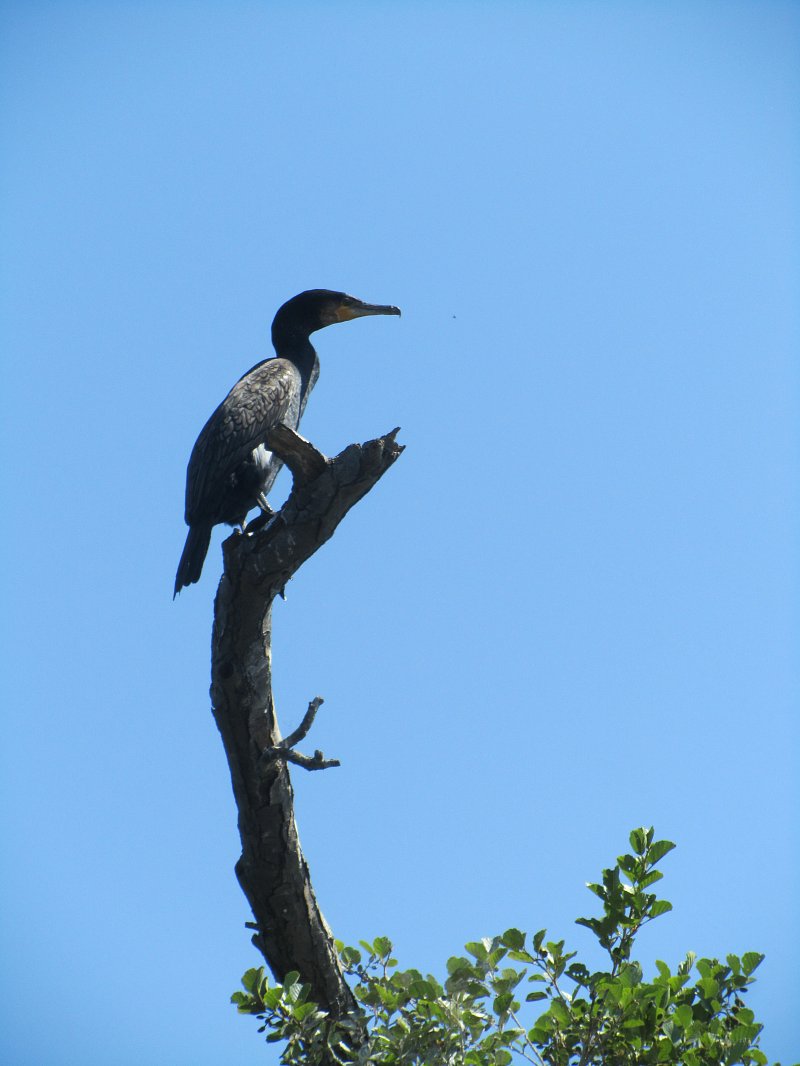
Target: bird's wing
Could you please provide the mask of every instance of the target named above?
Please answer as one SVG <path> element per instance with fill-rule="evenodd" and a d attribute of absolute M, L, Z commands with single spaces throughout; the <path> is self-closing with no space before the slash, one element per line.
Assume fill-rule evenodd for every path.
<path fill-rule="evenodd" d="M 187 524 L 206 510 L 205 504 L 223 493 L 225 481 L 238 465 L 247 459 L 257 445 L 263 443 L 270 428 L 284 419 L 293 407 L 297 408 L 300 381 L 299 372 L 288 360 L 273 358 L 259 364 L 241 378 L 208 420 L 194 446 L 187 471 L 186 500 L 186 518 Z"/>

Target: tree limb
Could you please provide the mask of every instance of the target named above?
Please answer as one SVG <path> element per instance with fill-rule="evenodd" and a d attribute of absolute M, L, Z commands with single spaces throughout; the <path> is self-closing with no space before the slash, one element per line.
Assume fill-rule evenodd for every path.
<path fill-rule="evenodd" d="M 341 971 L 331 932 L 318 906 L 298 838 L 293 809 L 293 794 L 287 761 L 315 770 L 339 763 L 316 752 L 312 759 L 292 749 L 308 733 L 321 700 L 312 700 L 301 725 L 283 741 L 277 722 L 271 688 L 271 603 L 302 564 L 330 538 L 345 515 L 374 486 L 404 450 L 396 441 L 397 430 L 362 445 L 350 445 L 334 458 L 326 458 L 307 441 L 283 425 L 271 430 L 268 445 L 293 472 L 293 488 L 281 511 L 256 533 L 234 534 L 223 543 L 224 571 L 216 594 L 212 652 L 212 705 L 228 761 L 239 818 L 242 854 L 235 869 L 252 909 L 257 931 L 253 939 L 279 982 L 293 969 L 311 986 L 311 998 L 338 1019 L 355 1009 L 355 1001 Z"/>
<path fill-rule="evenodd" d="M 341 766 L 340 761 L 335 759 L 326 759 L 320 750 L 316 750 L 313 757 L 306 756 L 293 750 L 298 742 L 307 735 L 315 718 L 318 708 L 325 701 L 320 697 L 315 697 L 310 703 L 302 721 L 298 728 L 275 746 L 264 750 L 261 755 L 260 764 L 262 768 L 275 759 L 283 759 L 311 771 Z"/>
<path fill-rule="evenodd" d="M 282 459 L 291 472 L 296 483 L 300 484 L 308 482 L 322 473 L 329 460 L 308 441 L 283 423 L 278 423 L 270 432 L 267 439 L 267 446 Z"/>
<path fill-rule="evenodd" d="M 262 754 L 262 763 L 280 759 L 297 765 L 309 771 L 320 770 L 340 766 L 341 762 L 337 759 L 326 759 L 320 750 L 316 750 L 313 757 L 307 756 L 293 750 L 278 747 L 269 749 Z"/>
<path fill-rule="evenodd" d="M 311 700 L 307 710 L 298 728 L 280 743 L 280 748 L 293 748 L 302 740 L 306 737 L 315 719 L 317 711 L 324 701 L 324 698 L 318 696 Z"/>

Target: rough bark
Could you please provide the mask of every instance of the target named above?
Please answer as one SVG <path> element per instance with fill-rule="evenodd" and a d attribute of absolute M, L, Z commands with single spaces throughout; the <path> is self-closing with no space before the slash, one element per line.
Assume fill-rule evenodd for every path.
<path fill-rule="evenodd" d="M 292 787 L 287 762 L 291 760 L 314 770 L 331 764 L 318 751 L 313 758 L 298 756 L 291 749 L 307 732 L 320 701 L 313 700 L 300 728 L 283 742 L 276 717 L 271 687 L 271 605 L 296 570 L 331 536 L 347 511 L 375 485 L 404 449 L 395 440 L 397 431 L 362 445 L 352 445 L 330 460 L 291 430 L 279 425 L 270 434 L 268 446 L 283 459 L 295 478 L 292 492 L 280 512 L 263 528 L 251 535 L 236 533 L 223 543 L 224 570 L 216 596 L 212 648 L 212 706 L 229 763 L 243 851 L 235 870 L 254 915 L 256 932 L 253 939 L 279 982 L 293 969 L 311 986 L 311 998 L 337 1017 L 343 1017 L 356 1005 L 339 966 L 331 932 L 317 904 L 295 825 Z"/>

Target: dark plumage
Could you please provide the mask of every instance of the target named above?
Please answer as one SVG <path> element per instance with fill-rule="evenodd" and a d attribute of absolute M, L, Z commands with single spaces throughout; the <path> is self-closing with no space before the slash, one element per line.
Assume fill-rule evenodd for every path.
<path fill-rule="evenodd" d="M 397 307 L 367 304 L 344 293 L 318 289 L 306 291 L 288 301 L 278 311 L 272 324 L 272 341 L 277 355 L 256 365 L 236 383 L 226 398 L 212 414 L 195 443 L 187 470 L 185 518 L 189 531 L 176 575 L 175 592 L 199 580 L 209 544 L 212 527 L 216 524 L 243 525 L 248 512 L 256 505 L 267 515 L 270 511 L 266 498 L 283 463 L 264 446 L 268 431 L 280 421 L 296 430 L 319 373 L 319 362 L 309 334 L 331 324 L 368 315 L 400 315 Z"/>

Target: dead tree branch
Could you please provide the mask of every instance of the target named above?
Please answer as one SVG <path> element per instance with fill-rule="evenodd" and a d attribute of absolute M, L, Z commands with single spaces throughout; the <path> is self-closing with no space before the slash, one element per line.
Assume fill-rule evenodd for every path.
<path fill-rule="evenodd" d="M 265 750 L 261 756 L 260 764 L 263 768 L 271 761 L 277 759 L 283 759 L 311 771 L 341 766 L 340 761 L 335 759 L 326 759 L 320 750 L 316 750 L 313 757 L 309 757 L 293 750 L 297 744 L 307 735 L 316 716 L 318 708 L 324 701 L 322 697 L 315 697 L 310 703 L 302 721 L 298 728 L 274 747 Z"/>
<path fill-rule="evenodd" d="M 282 509 L 254 534 L 234 534 L 223 543 L 224 570 L 216 596 L 212 650 L 212 705 L 227 757 L 237 806 L 242 853 L 235 870 L 255 917 L 253 940 L 279 982 L 293 969 L 311 986 L 311 997 L 335 1017 L 342 1018 L 356 1006 L 342 973 L 331 934 L 315 898 L 294 820 L 292 788 L 287 761 L 315 770 L 339 764 L 317 752 L 310 758 L 292 750 L 308 733 L 322 699 L 313 699 L 300 726 L 284 740 L 281 736 L 274 709 L 271 680 L 271 604 L 300 566 L 332 536 L 342 518 L 377 482 L 403 452 L 396 440 L 397 430 L 362 445 L 352 444 L 334 458 L 327 458 L 285 425 L 271 430 L 268 445 L 291 469 L 295 484 Z"/>

